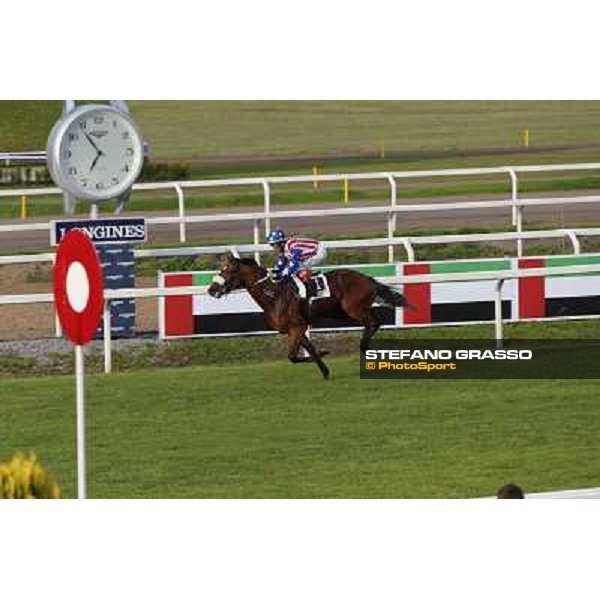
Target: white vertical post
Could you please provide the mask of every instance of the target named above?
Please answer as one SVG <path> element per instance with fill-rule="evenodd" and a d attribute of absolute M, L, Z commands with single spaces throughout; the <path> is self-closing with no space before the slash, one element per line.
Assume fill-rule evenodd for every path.
<path fill-rule="evenodd" d="M 111 373 L 112 369 L 112 342 L 110 300 L 105 300 L 104 304 L 103 319 L 103 329 L 104 351 L 104 372 L 107 374 Z"/>
<path fill-rule="evenodd" d="M 84 359 L 83 346 L 75 344 L 76 396 L 77 424 L 77 481 L 78 499 L 82 500 L 86 498 L 86 455 L 85 432 L 85 401 L 84 378 Z"/>
<path fill-rule="evenodd" d="M 511 198 L 513 203 L 512 208 L 512 225 L 515 226 L 517 217 L 517 206 L 518 184 L 516 172 L 513 168 L 508 168 L 508 172 L 511 179 Z"/>
<path fill-rule="evenodd" d="M 516 230 L 518 234 L 522 233 L 522 215 L 523 209 L 522 205 L 517 207 Z M 523 256 L 523 242 L 522 238 L 517 238 L 517 255 L 519 258 Z"/>
<path fill-rule="evenodd" d="M 495 330 L 496 344 L 497 348 L 502 348 L 503 344 L 503 331 L 502 308 L 502 289 L 504 281 L 501 279 L 496 282 L 495 307 Z"/>
<path fill-rule="evenodd" d="M 573 253 L 577 255 L 581 254 L 581 246 L 577 236 L 574 231 L 566 231 L 565 233 L 571 242 L 571 243 L 573 247 Z"/>
<path fill-rule="evenodd" d="M 523 207 L 518 205 L 518 181 L 516 172 L 514 168 L 509 168 L 508 170 L 511 180 L 512 219 L 512 225 L 515 226 L 518 233 L 522 233 L 522 215 Z M 517 241 L 517 256 L 520 257 L 523 255 L 523 241 L 520 237 Z"/>
<path fill-rule="evenodd" d="M 55 312 L 55 337 L 58 338 L 62 337 L 63 331 L 62 333 L 62 328 L 58 314 L 58 313 Z"/>
<path fill-rule="evenodd" d="M 390 205 L 393 210 L 397 204 L 397 186 L 394 176 L 388 173 L 387 177 L 390 184 Z M 392 211 L 388 217 L 388 238 L 392 239 L 395 235 L 397 220 L 397 213 Z M 392 243 L 388 247 L 388 262 L 393 263 L 394 261 L 394 247 Z"/>
<path fill-rule="evenodd" d="M 265 178 L 262 182 L 264 198 L 264 203 L 265 225 L 265 235 L 268 234 L 271 228 L 270 213 L 271 209 L 270 194 L 270 189 L 268 181 Z"/>
<path fill-rule="evenodd" d="M 186 234 L 185 211 L 184 194 L 182 189 L 179 184 L 175 184 L 174 187 L 177 194 L 178 200 L 179 222 L 180 236 L 180 242 L 185 244 L 186 240 Z"/>
<path fill-rule="evenodd" d="M 253 222 L 253 241 L 254 245 L 260 245 L 260 239 L 259 220 L 255 219 Z M 255 250 L 254 255 L 256 262 L 260 265 L 261 258 L 259 250 Z"/>
<path fill-rule="evenodd" d="M 58 338 L 62 337 L 63 331 L 62 332 L 62 327 L 58 313 L 56 310 L 56 306 L 54 305 L 55 331 L 55 337 Z M 53 268 L 54 270 L 55 260 L 55 256 L 52 262 Z"/>
<path fill-rule="evenodd" d="M 95 201 L 91 204 L 90 211 L 90 220 L 94 220 L 98 219 L 99 210 L 98 205 Z"/>

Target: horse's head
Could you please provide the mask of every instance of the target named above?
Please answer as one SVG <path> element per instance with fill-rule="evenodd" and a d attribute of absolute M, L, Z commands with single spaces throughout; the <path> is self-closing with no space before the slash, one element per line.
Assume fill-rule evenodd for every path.
<path fill-rule="evenodd" d="M 251 282 L 253 274 L 260 268 L 253 259 L 239 259 L 230 254 L 225 257 L 222 263 L 220 271 L 213 279 L 213 281 L 208 290 L 209 295 L 217 299 L 235 290 L 246 287 Z"/>

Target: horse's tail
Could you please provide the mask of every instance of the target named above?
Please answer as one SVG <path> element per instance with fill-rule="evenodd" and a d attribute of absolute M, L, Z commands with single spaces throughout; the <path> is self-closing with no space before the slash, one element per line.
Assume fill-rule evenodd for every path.
<path fill-rule="evenodd" d="M 385 304 L 395 307 L 407 308 L 413 310 L 417 310 L 414 306 L 409 304 L 405 296 L 386 285 L 373 279 L 375 286 L 376 299 L 380 299 Z"/>

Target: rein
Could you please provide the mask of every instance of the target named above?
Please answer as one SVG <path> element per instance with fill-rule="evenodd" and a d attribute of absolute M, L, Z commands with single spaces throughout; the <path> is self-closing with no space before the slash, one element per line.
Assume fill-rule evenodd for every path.
<path fill-rule="evenodd" d="M 267 273 L 264 277 L 263 277 L 259 279 L 253 283 L 248 285 L 249 288 L 254 287 L 270 279 L 268 272 Z"/>
<path fill-rule="evenodd" d="M 268 270 L 264 277 L 263 277 L 248 285 L 247 288 L 248 289 L 254 288 L 266 282 L 271 280 Z M 263 293 L 268 297 L 273 299 L 276 295 L 271 291 L 263 287 Z"/>

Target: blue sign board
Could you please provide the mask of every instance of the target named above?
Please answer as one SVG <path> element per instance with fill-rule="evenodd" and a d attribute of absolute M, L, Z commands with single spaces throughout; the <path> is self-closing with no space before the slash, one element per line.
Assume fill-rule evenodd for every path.
<path fill-rule="evenodd" d="M 66 233 L 73 229 L 81 230 L 88 235 L 94 244 L 110 244 L 121 243 L 132 244 L 145 242 L 147 238 L 146 222 L 144 218 L 106 218 L 108 219 L 84 220 L 52 221 L 50 231 L 51 243 L 52 247 L 58 245 Z"/>

